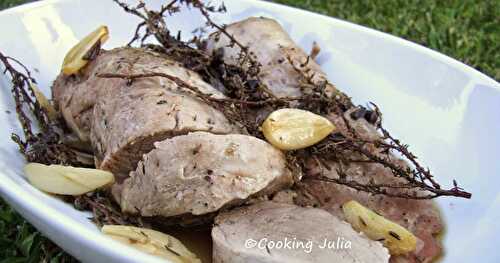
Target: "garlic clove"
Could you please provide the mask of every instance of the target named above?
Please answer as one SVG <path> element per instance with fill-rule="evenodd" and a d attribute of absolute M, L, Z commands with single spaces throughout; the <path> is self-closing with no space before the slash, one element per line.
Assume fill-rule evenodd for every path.
<path fill-rule="evenodd" d="M 110 234 L 106 234 L 106 235 L 119 242 L 128 245 L 132 245 L 136 248 L 146 253 L 154 255 L 157 251 L 158 250 L 157 246 L 154 245 L 150 243 L 146 243 L 138 242 L 131 238 L 118 235 Z"/>
<path fill-rule="evenodd" d="M 335 126 L 327 119 L 321 116 L 308 111 L 297 109 L 286 108 L 274 111 L 267 117 L 262 126 L 262 131 L 266 139 L 274 146 L 282 150 L 295 150 L 305 148 L 315 144 L 322 140 L 332 132 L 335 130 Z"/>
<path fill-rule="evenodd" d="M 353 228 L 357 231 L 363 232 L 367 237 L 373 240 L 378 240 L 383 242 L 385 247 L 387 247 L 391 255 L 395 255 L 406 254 L 416 249 L 417 239 L 412 233 L 402 226 L 384 217 L 365 207 L 356 201 L 352 200 L 342 205 L 342 208 L 346 221 L 350 223 Z"/>
<path fill-rule="evenodd" d="M 66 107 L 61 108 L 61 112 L 67 125 L 74 134 L 83 142 L 89 142 L 89 136 L 79 128 L 70 109 Z"/>
<path fill-rule="evenodd" d="M 54 168 L 60 169 L 66 177 L 82 185 L 84 185 L 90 189 L 94 188 L 98 188 L 104 186 L 114 183 L 114 177 L 111 172 L 97 169 L 81 168 L 79 167 L 61 166 L 60 166 Z"/>
<path fill-rule="evenodd" d="M 24 169 L 28 180 L 32 185 L 41 190 L 49 193 L 63 195 L 81 195 L 85 193 L 93 191 L 99 188 L 114 183 L 114 176 L 109 172 L 95 169 L 81 168 L 77 168 L 68 166 L 56 165 L 47 165 L 36 163 L 28 163 Z"/>
<path fill-rule="evenodd" d="M 75 74 L 89 62 L 85 57 L 92 49 L 97 44 L 103 44 L 109 37 L 109 32 L 107 26 L 101 26 L 92 32 L 84 38 L 69 51 L 66 55 L 63 62 L 62 69 L 63 74 L 68 75 Z"/>
<path fill-rule="evenodd" d="M 104 225 L 101 229 L 102 233 L 109 235 L 112 235 L 121 237 L 129 239 L 135 241 L 135 242 L 146 243 L 148 242 L 150 238 L 148 236 L 141 228 L 131 226 L 119 225 Z"/>
<path fill-rule="evenodd" d="M 173 262 L 186 263 L 196 263 L 201 262 L 196 255 L 191 252 L 177 239 L 169 235 L 153 230 L 145 228 L 140 228 L 131 226 L 115 225 L 104 225 L 101 230 L 103 233 L 120 242 L 131 246 L 144 252 L 164 258 L 168 259 Z"/>
<path fill-rule="evenodd" d="M 53 106 L 44 94 L 38 88 L 34 83 L 30 83 L 30 86 L 34 93 L 34 95 L 36 99 L 39 103 L 42 108 L 46 110 L 47 115 L 50 120 L 56 120 L 57 118 L 57 113 L 54 107 Z"/>

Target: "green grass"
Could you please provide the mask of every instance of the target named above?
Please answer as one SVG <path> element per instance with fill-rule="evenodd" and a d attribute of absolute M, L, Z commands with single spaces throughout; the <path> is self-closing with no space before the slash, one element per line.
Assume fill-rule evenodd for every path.
<path fill-rule="evenodd" d="M 341 0 L 275 0 L 278 2 L 336 17 L 393 34 L 426 46 L 455 58 L 487 74 L 500 81 L 500 0 L 485 1 L 459 0 L 356 0 L 349 1 Z M 15 262 L 67 262 L 73 260 L 61 251 L 39 233 L 28 223 L 0 199 L 0 263 Z M 0 10 L 27 2 L 26 0 L 0 0 Z"/>
<path fill-rule="evenodd" d="M 2 200 L 0 198 L 0 263 L 18 263 L 25 262 L 29 263 L 48 262 L 52 263 L 61 262 L 69 262 L 71 258 L 38 232 L 36 230 L 33 226 L 28 223 L 17 213 Z"/>
<path fill-rule="evenodd" d="M 32 1 L 26 0 L 0 0 L 0 10 L 3 9 L 11 7 L 22 4 L 29 2 L 32 2 L 33 0 Z"/>
<path fill-rule="evenodd" d="M 275 2 L 286 4 L 339 18 L 363 25 L 404 38 L 431 48 L 463 62 L 500 81 L 500 0 L 381 0 L 275 0 Z"/>

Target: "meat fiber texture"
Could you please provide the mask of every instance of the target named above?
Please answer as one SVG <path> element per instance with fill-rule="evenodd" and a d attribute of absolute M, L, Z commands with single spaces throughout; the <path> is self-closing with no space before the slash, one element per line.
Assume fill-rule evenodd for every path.
<path fill-rule="evenodd" d="M 95 107 L 91 135 L 91 139 L 99 168 L 112 171 L 117 175 L 128 176 L 128 172 L 134 169 L 144 153 L 149 152 L 153 147 L 153 143 L 180 134 L 185 134 L 191 131 L 208 131 L 219 134 L 232 133 L 232 127 L 223 114 L 204 103 L 188 95 L 171 91 L 148 82 L 153 80 L 140 80 L 135 83 L 136 89 L 128 90 L 107 96 L 108 100 L 99 100 Z"/>
<path fill-rule="evenodd" d="M 194 132 L 189 134 L 176 137 L 155 143 L 155 149 L 145 155 L 143 160 L 139 163 L 136 171 L 123 183 L 120 200 L 121 207 L 123 211 L 144 216 L 159 216 L 168 217 L 188 214 L 195 215 L 202 215 L 217 211 L 222 208 L 239 204 L 250 197 L 269 194 L 290 186 L 293 180 L 292 175 L 286 165 L 284 154 L 266 142 L 254 137 L 240 134 L 220 135 L 204 132 Z"/>
<path fill-rule="evenodd" d="M 441 254 L 441 247 L 440 242 L 436 237 L 443 229 L 443 224 L 440 214 L 433 201 L 427 200 L 410 200 L 379 195 L 373 196 L 338 184 L 322 182 L 315 180 L 308 180 L 308 176 L 318 173 L 320 168 L 311 160 L 308 167 L 309 172 L 300 184 L 298 190 L 292 197 L 298 205 L 313 205 L 318 206 L 335 215 L 344 218 L 340 206 L 346 201 L 355 200 L 407 228 L 420 239 L 416 252 L 406 256 L 391 257 L 391 262 L 429 262 Z M 284 30 L 276 21 L 266 18 L 249 18 L 244 20 L 228 25 L 227 30 L 235 39 L 248 46 L 250 51 L 256 55 L 256 59 L 263 65 L 261 77 L 276 96 L 300 96 L 303 92 L 296 87 L 301 76 L 284 58 L 292 56 L 292 61 L 304 61 L 307 55 L 295 44 Z M 365 182 L 372 179 L 380 183 L 397 183 L 399 179 L 395 178 L 392 173 L 378 164 L 370 163 L 351 163 L 348 168 L 348 174 L 354 173 L 356 181 Z M 239 63 L 237 54 L 241 51 L 237 46 L 227 46 L 228 40 L 223 34 L 212 34 L 208 43 L 208 50 L 222 52 L 226 63 Z M 345 118 L 350 120 L 350 124 L 365 140 L 374 140 L 380 137 L 375 127 L 362 118 L 355 121 L 350 119 L 350 112 L 346 112 Z M 324 81 L 326 77 L 317 64 L 311 60 L 304 68 L 307 74 L 314 75 L 314 82 Z M 345 122 L 340 116 L 332 115 L 327 117 L 335 124 L 338 129 L 345 129 Z M 339 177 L 336 172 L 337 162 L 332 160 L 328 162 L 332 169 L 324 174 L 329 177 Z M 407 165 L 404 161 L 400 161 L 401 165 Z"/>
<path fill-rule="evenodd" d="M 306 208 L 294 205 L 266 201 L 246 207 L 239 208 L 229 212 L 219 214 L 215 221 L 215 225 L 212 230 L 213 248 L 213 263 L 229 262 L 236 263 L 244 263 L 248 262 L 259 263 L 297 262 L 304 263 L 309 262 L 313 263 L 330 262 L 346 263 L 363 262 L 375 263 L 380 262 L 388 262 L 389 256 L 387 249 L 378 242 L 370 240 L 353 230 L 349 224 L 321 209 L 311 208 Z M 277 245 L 280 241 L 283 245 Z"/>
<path fill-rule="evenodd" d="M 203 81 L 199 75 L 162 55 L 144 49 L 130 48 L 120 48 L 109 51 L 103 51 L 77 75 L 69 76 L 59 75 L 53 86 L 54 101 L 72 130 L 84 141 L 91 141 L 96 159 L 96 166 L 101 169 L 112 171 L 119 181 L 128 176 L 128 172 L 135 168 L 142 155 L 152 149 L 154 142 L 180 134 L 185 134 L 191 131 L 208 131 L 221 134 L 233 132 L 233 128 L 223 114 L 203 102 L 196 99 L 188 92 L 178 88 L 177 84 L 170 80 L 162 77 L 152 77 L 136 79 L 132 81 L 118 78 L 100 78 L 99 74 L 109 73 L 131 75 L 156 72 L 174 76 L 197 88 L 201 91 L 212 96 L 222 98 L 222 94 Z"/>
<path fill-rule="evenodd" d="M 332 160 L 327 162 L 320 166 L 315 160 L 310 159 L 307 165 L 307 173 L 297 187 L 295 203 L 304 206 L 313 206 L 320 207 L 344 220 L 344 216 L 341 207 L 346 201 L 354 200 L 408 229 L 419 239 L 416 251 L 407 255 L 391 257 L 391 262 L 430 262 L 441 254 L 442 250 L 440 241 L 435 237 L 444 230 L 444 226 L 441 215 L 435 203 L 431 200 L 419 200 L 391 197 L 380 195 L 374 195 L 345 186 L 337 184 L 307 179 L 311 176 L 322 175 L 331 178 L 338 178 L 339 163 Z M 380 184 L 393 184 L 404 183 L 403 179 L 394 177 L 391 171 L 380 164 L 367 162 L 357 163 L 353 162 L 342 167 L 345 173 L 349 175 L 349 179 L 365 184 L 372 182 Z M 346 129 L 344 119 L 349 121 L 352 128 L 365 140 L 373 140 L 379 137 L 372 125 L 363 119 L 353 120 L 348 110 L 343 118 L 333 115 L 328 118 L 340 129 Z M 404 161 L 391 154 L 390 157 L 403 168 L 409 165 Z M 415 190 L 391 189 L 392 193 Z M 360 159 L 353 155 L 352 159 Z M 372 149 L 375 154 L 377 149 Z"/>
<path fill-rule="evenodd" d="M 415 252 L 407 256 L 400 256 L 391 258 L 391 262 L 429 262 L 441 253 L 441 246 L 439 241 L 435 236 L 443 231 L 443 224 L 439 211 L 433 202 L 429 200 L 412 200 L 401 198 L 388 197 L 379 195 L 375 196 L 368 193 L 355 190 L 346 186 L 314 180 L 309 180 L 307 175 L 300 184 L 296 200 L 295 198 L 296 203 L 305 206 L 316 206 L 326 210 L 342 219 L 343 215 L 341 205 L 346 202 L 351 200 L 355 200 L 385 217 L 403 226 L 417 236 L 420 241 Z M 348 178 L 366 184 L 371 178 L 377 183 L 396 183 L 391 177 L 390 171 L 380 165 L 370 164 L 352 164 L 343 169 L 351 176 Z M 332 162 L 327 163 L 333 170 L 327 171 L 322 175 L 332 178 L 338 178 L 338 173 L 334 170 L 338 168 L 338 163 Z M 312 175 L 320 169 L 312 164 L 309 168 L 311 169 L 308 175 Z"/>
<path fill-rule="evenodd" d="M 326 81 L 326 76 L 322 71 L 319 65 L 312 59 L 308 58 L 308 54 L 301 49 L 290 37 L 278 22 L 272 19 L 261 17 L 251 17 L 244 20 L 231 24 L 226 27 L 226 31 L 233 36 L 243 45 L 249 47 L 249 51 L 261 65 L 260 79 L 273 93 L 276 97 L 293 97 L 300 96 L 302 92 L 299 86 L 301 75 L 297 73 L 297 69 L 303 72 L 306 77 L 310 78 L 313 82 L 318 84 Z M 229 45 L 231 41 L 228 37 L 220 33 L 213 33 L 207 41 L 207 50 L 210 52 L 217 52 L 222 51 L 224 61 L 229 64 L 240 64 L 240 48 L 234 45 Z M 327 84 L 327 92 L 331 92 L 334 87 Z"/>

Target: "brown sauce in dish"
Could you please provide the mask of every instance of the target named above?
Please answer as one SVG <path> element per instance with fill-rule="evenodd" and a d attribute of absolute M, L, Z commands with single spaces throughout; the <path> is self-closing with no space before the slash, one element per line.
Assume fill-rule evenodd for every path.
<path fill-rule="evenodd" d="M 199 257 L 203 263 L 212 263 L 212 247 L 211 230 L 207 228 L 202 230 L 198 229 L 192 229 L 180 227 L 170 227 L 162 229 L 162 232 L 173 236 L 180 240 L 188 249 Z"/>

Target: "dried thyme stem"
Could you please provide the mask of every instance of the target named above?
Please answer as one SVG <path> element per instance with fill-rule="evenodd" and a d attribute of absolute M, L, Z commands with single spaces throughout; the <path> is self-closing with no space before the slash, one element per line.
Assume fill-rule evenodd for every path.
<path fill-rule="evenodd" d="M 344 176 L 339 179 L 334 179 L 322 176 L 311 177 L 315 180 L 321 180 L 327 182 L 332 182 L 348 186 L 355 189 L 376 194 L 383 194 L 388 196 L 417 199 L 428 199 L 440 196 L 453 196 L 470 198 L 470 194 L 456 187 L 450 190 L 444 190 L 428 185 L 424 182 L 417 181 L 414 177 L 415 172 L 409 171 L 404 168 L 397 165 L 389 160 L 372 153 L 363 146 L 366 142 L 360 139 L 357 143 L 353 138 L 349 139 L 345 138 L 343 142 L 350 150 L 354 150 L 366 157 L 370 162 L 379 163 L 391 169 L 394 175 L 403 178 L 409 182 L 405 185 L 375 184 L 376 183 L 362 184 L 352 180 L 345 180 Z M 164 77 L 176 83 L 179 87 L 187 89 L 208 103 L 217 103 L 222 104 L 223 113 L 228 117 L 227 103 L 233 104 L 234 103 L 247 104 L 239 99 L 224 98 L 224 99 L 211 97 L 211 94 L 205 94 L 177 77 L 163 73 L 158 73 L 152 72 L 132 75 L 108 73 L 101 73 L 97 77 L 108 78 L 120 78 L 130 80 L 141 78 L 154 77 Z M 295 100 L 299 101 L 303 98 L 288 98 L 286 99 L 274 99 L 248 103 L 254 106 L 272 105 L 277 102 L 287 102 L 290 100 Z M 396 188 L 417 189 L 431 192 L 433 194 L 422 194 L 417 192 L 410 194 L 405 192 L 397 193 L 391 193 L 386 190 L 391 188 Z M 316 158 L 323 158 L 314 153 L 309 153 Z M 408 151 L 406 155 L 412 157 Z M 358 142 L 362 143 L 361 147 Z"/>
<path fill-rule="evenodd" d="M 354 107 L 349 104 L 347 106 L 344 101 L 340 99 L 342 95 L 329 98 L 325 93 L 320 91 L 329 83 L 318 84 L 313 82 L 311 77 L 307 77 L 293 62 L 289 57 L 288 62 L 295 68 L 296 72 L 302 75 L 302 80 L 306 85 L 311 86 L 318 90 L 317 95 L 324 98 L 326 100 L 330 99 L 334 102 L 328 105 L 334 107 L 326 112 L 317 112 L 315 113 L 328 115 L 331 111 L 340 116 L 345 124 L 347 129 L 340 134 L 343 138 L 343 147 L 334 147 L 337 151 L 346 153 L 346 155 L 353 151 L 372 162 L 380 164 L 387 168 L 392 172 L 393 176 L 404 179 L 407 184 L 405 188 L 416 190 L 411 193 L 400 191 L 394 193 L 390 193 L 386 190 L 392 188 L 397 188 L 402 189 L 401 185 L 389 184 L 378 184 L 371 182 L 367 184 L 363 184 L 350 180 L 345 180 L 350 176 L 342 171 L 338 171 L 341 179 L 334 179 L 322 175 L 314 177 L 313 179 L 336 183 L 348 186 L 355 189 L 375 194 L 382 194 L 390 196 L 398 196 L 403 198 L 422 199 L 429 199 L 441 196 L 453 196 L 465 198 L 471 198 L 471 194 L 458 187 L 454 180 L 454 187 L 448 190 L 444 190 L 435 180 L 429 169 L 424 169 L 417 160 L 417 157 L 409 151 L 408 146 L 401 143 L 400 140 L 394 138 L 382 125 L 382 115 L 376 105 L 372 103 L 374 108 L 373 112 L 377 114 L 377 119 L 374 124 L 382 135 L 381 140 L 370 141 L 364 140 L 350 124 L 350 122 L 345 116 L 345 110 Z M 407 167 L 402 167 L 393 160 L 396 158 L 389 158 L 391 150 L 400 154 L 416 168 L 414 169 Z M 326 160 L 325 152 L 319 151 L 311 153 L 315 158 Z M 321 143 L 326 144 L 331 143 L 338 145 L 339 141 L 332 141 L 332 137 L 329 137 Z M 387 157 L 383 157 L 375 152 L 386 152 Z M 373 146 L 377 151 L 372 150 L 369 146 Z M 432 194 L 424 194 L 429 191 Z M 340 159 L 345 161 L 345 157 Z M 336 156 L 342 155 L 337 153 Z"/>

